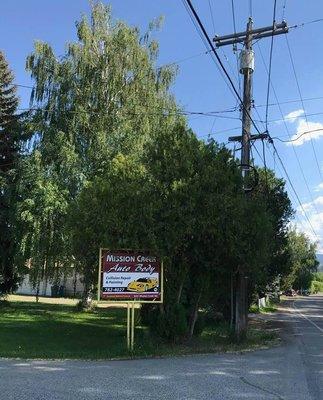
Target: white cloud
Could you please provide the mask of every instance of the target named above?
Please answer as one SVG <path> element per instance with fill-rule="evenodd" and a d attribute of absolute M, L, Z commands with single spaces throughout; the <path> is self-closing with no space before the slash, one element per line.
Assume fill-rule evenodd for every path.
<path fill-rule="evenodd" d="M 305 211 L 307 219 L 301 207 L 297 208 L 299 222 L 295 222 L 295 225 L 298 231 L 304 232 L 308 236 L 310 240 L 317 243 L 317 251 L 321 253 L 323 250 L 323 196 L 319 196 L 312 202 L 303 203 L 302 206 Z M 313 230 L 315 231 L 316 235 L 314 235 Z M 310 223 L 308 222 L 307 218 L 309 219 Z"/>
<path fill-rule="evenodd" d="M 323 191 L 323 183 L 321 183 L 313 189 L 315 190 L 313 191 L 318 192 Z"/>
<path fill-rule="evenodd" d="M 319 196 L 311 202 L 305 203 L 302 204 L 304 210 L 307 211 L 312 211 L 310 210 L 316 211 L 318 207 L 322 206 L 323 209 L 323 196 Z M 298 210 L 301 210 L 301 207 L 299 207 Z"/>
<path fill-rule="evenodd" d="M 297 132 L 291 138 L 292 142 L 288 142 L 285 144 L 290 145 L 294 144 L 295 146 L 299 146 L 312 139 L 317 139 L 323 136 L 323 124 L 318 122 L 308 122 L 304 119 L 302 118 L 298 120 Z"/>
<path fill-rule="evenodd" d="M 302 109 L 297 110 L 293 111 L 286 115 L 284 117 L 285 120 L 291 123 L 295 122 L 300 116 L 304 114 L 304 110 Z"/>

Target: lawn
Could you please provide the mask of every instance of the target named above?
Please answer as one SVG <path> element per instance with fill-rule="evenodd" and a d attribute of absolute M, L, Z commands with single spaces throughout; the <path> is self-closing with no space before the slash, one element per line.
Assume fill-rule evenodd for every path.
<path fill-rule="evenodd" d="M 72 305 L 52 304 L 29 302 L 10 301 L 0 305 L 0 357 L 34 358 L 43 359 L 105 359 L 131 357 L 159 356 L 239 350 L 254 348 L 272 343 L 275 337 L 271 331 L 264 331 L 262 326 L 255 326 L 250 329 L 246 342 L 239 345 L 231 343 L 227 326 L 222 324 L 207 327 L 201 336 L 183 344 L 172 345 L 164 343 L 150 335 L 148 329 L 138 324 L 136 330 L 134 353 L 129 353 L 126 346 L 126 309 L 99 309 L 89 312 L 80 312 Z"/>

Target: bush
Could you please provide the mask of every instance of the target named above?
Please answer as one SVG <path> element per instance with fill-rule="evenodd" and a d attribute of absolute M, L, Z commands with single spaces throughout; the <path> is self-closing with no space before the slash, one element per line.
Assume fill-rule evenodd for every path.
<path fill-rule="evenodd" d="M 316 281 L 323 282 L 323 272 L 318 272 L 314 273 L 314 281 Z"/>
<path fill-rule="evenodd" d="M 205 315 L 204 315 L 201 313 L 199 313 L 197 320 L 194 327 L 194 336 L 200 336 L 203 332 L 206 327 L 206 320 Z"/>
<path fill-rule="evenodd" d="M 315 294 L 319 292 L 323 292 L 323 282 L 317 281 L 312 281 L 311 285 L 311 289 L 310 290 L 312 294 Z"/>
<path fill-rule="evenodd" d="M 185 308 L 181 304 L 177 304 L 169 307 L 163 312 L 159 312 L 161 311 L 156 309 L 150 311 L 143 319 L 148 322 L 150 328 L 153 333 L 171 342 L 177 342 L 183 338 L 187 333 L 188 328 L 187 324 L 187 320 Z"/>

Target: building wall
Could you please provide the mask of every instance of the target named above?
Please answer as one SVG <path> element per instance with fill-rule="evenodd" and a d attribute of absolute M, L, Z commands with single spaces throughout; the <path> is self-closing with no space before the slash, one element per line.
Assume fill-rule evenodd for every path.
<path fill-rule="evenodd" d="M 17 290 L 16 294 L 32 295 L 36 295 L 36 289 L 33 288 L 29 280 L 29 275 L 26 275 L 23 281 Z M 63 280 L 58 284 L 65 287 L 64 293 L 64 297 L 74 297 L 74 276 L 70 276 Z M 39 296 L 51 296 L 51 288 L 54 283 L 42 281 L 40 285 L 40 289 Z M 75 294 L 76 297 L 81 297 L 84 289 L 84 285 L 81 281 L 81 277 L 78 273 L 76 277 Z"/>

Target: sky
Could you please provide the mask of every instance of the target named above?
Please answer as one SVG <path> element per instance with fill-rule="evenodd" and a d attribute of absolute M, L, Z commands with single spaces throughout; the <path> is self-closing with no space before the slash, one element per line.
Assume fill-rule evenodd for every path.
<path fill-rule="evenodd" d="M 323 2 L 316 0 L 277 0 L 276 21 L 280 22 L 284 16 L 289 26 L 299 26 L 291 29 L 287 35 L 276 36 L 274 40 L 268 129 L 275 142 L 276 147 L 292 184 L 287 183 L 287 188 L 296 212 L 295 222 L 297 227 L 318 243 L 319 252 L 323 252 L 323 129 L 323 94 L 323 60 L 322 43 L 323 21 L 308 23 L 323 17 Z M 154 34 L 160 45 L 158 65 L 178 62 L 179 72 L 172 90 L 178 102 L 184 110 L 200 112 L 229 111 L 210 116 L 189 116 L 189 124 L 201 139 L 212 137 L 222 143 L 228 143 L 228 136 L 241 134 L 240 112 L 232 111 L 238 103 L 201 40 L 181 0 L 113 0 L 103 2 L 111 5 L 114 18 L 124 21 L 145 31 L 150 21 L 159 16 L 165 17 L 162 29 Z M 33 83 L 25 69 L 26 56 L 32 52 L 35 39 L 50 43 L 58 56 L 64 54 L 67 42 L 76 40 L 75 22 L 84 14 L 89 14 L 90 6 L 88 0 L 1 0 L 0 28 L 1 46 L 14 73 L 17 84 L 29 86 Z M 265 130 L 266 103 L 268 79 L 268 70 L 271 39 L 266 38 L 254 44 L 255 64 L 253 91 L 254 104 L 253 117 L 261 133 Z M 193 0 L 194 5 L 210 36 L 233 33 L 231 0 Z M 250 13 L 250 2 L 254 28 L 272 25 L 274 0 L 234 0 L 237 31 L 244 31 Z M 238 89 L 239 83 L 236 60 L 232 47 L 228 46 L 217 51 Z M 266 164 L 279 176 L 287 178 L 277 156 L 273 155 L 272 146 L 267 144 L 265 148 Z M 20 108 L 28 108 L 31 89 L 19 87 Z M 264 165 L 254 148 L 253 155 L 256 163 Z M 263 155 L 262 143 L 258 142 L 254 147 Z M 292 138 L 293 142 L 288 143 L 280 142 Z M 312 130 L 316 132 L 302 134 Z M 228 147 L 234 149 L 231 142 Z M 292 56 L 291 62 L 288 45 Z"/>

